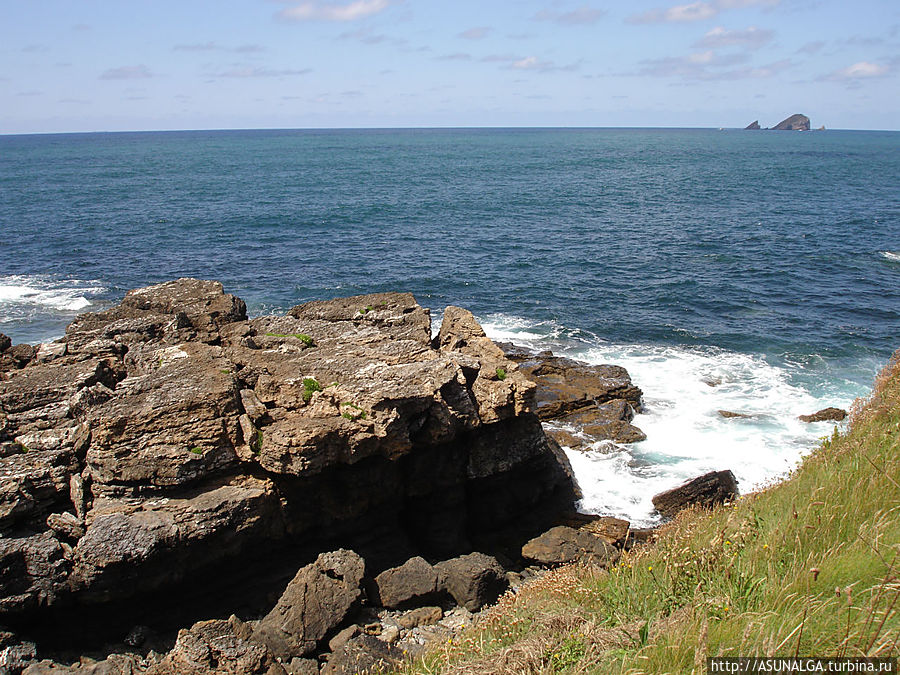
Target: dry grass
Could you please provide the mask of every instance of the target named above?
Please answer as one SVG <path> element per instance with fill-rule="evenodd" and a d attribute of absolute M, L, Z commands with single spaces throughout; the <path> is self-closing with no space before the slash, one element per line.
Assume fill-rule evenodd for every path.
<path fill-rule="evenodd" d="M 513 595 L 508 595 L 462 636 L 404 667 L 404 673 L 703 673 L 707 656 L 879 656 L 896 655 L 900 638 L 900 351 L 878 378 L 872 397 L 853 406 L 849 431 L 827 439 L 787 481 L 713 511 L 686 511 L 662 531 L 656 543 L 627 555 L 608 573 L 578 566 L 555 570 Z"/>

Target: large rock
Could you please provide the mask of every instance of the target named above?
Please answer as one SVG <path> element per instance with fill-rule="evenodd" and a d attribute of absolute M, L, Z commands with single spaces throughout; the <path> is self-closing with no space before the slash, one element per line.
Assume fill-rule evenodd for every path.
<path fill-rule="evenodd" d="M 730 470 L 710 472 L 687 482 L 682 485 L 655 495 L 652 499 L 653 505 L 662 515 L 670 517 L 675 515 L 679 511 L 689 506 L 695 505 L 708 508 L 726 501 L 733 500 L 738 494 L 737 480 Z"/>
<path fill-rule="evenodd" d="M 759 124 L 758 120 L 756 120 L 748 125 L 745 129 L 746 130 L 760 130 L 761 128 Z"/>
<path fill-rule="evenodd" d="M 634 416 L 634 411 L 630 403 L 622 399 L 615 399 L 608 402 L 582 408 L 557 418 L 558 423 L 571 426 L 594 440 L 612 440 L 619 443 L 632 443 L 646 440 L 646 434 L 640 429 L 630 423 Z"/>
<path fill-rule="evenodd" d="M 438 563 L 435 567 L 438 575 L 438 588 L 450 594 L 459 605 L 472 612 L 478 611 L 486 605 L 494 603 L 508 587 L 508 581 L 504 569 L 494 557 L 476 552 Z"/>
<path fill-rule="evenodd" d="M 320 672 L 324 675 L 362 675 L 389 672 L 390 668 L 403 660 L 404 654 L 402 650 L 375 637 L 367 635 L 360 635 L 350 640 L 338 650 L 330 655 L 326 663 Z"/>
<path fill-rule="evenodd" d="M 772 128 L 772 130 L 795 130 L 808 131 L 810 128 L 810 119 L 806 116 L 802 114 L 793 114 Z"/>
<path fill-rule="evenodd" d="M 587 531 L 566 526 L 557 526 L 526 543 L 522 549 L 522 557 L 542 565 L 550 566 L 578 562 L 604 567 L 608 567 L 614 564 L 620 556 L 620 552 L 603 539 Z"/>
<path fill-rule="evenodd" d="M 826 421 L 842 421 L 847 417 L 847 413 L 845 410 L 833 407 L 829 407 L 818 411 L 809 415 L 801 415 L 797 418 L 801 421 L 808 423 Z"/>
<path fill-rule="evenodd" d="M 378 603 L 383 607 L 392 608 L 402 607 L 419 600 L 426 599 L 435 593 L 438 579 L 435 568 L 422 558 L 417 556 L 410 559 L 401 566 L 389 569 L 382 572 L 375 577 L 374 583 Z"/>
<path fill-rule="evenodd" d="M 257 639 L 266 644 L 273 653 L 280 658 L 301 657 L 314 651 L 320 642 L 344 620 L 359 601 L 362 595 L 361 585 L 366 564 L 354 551 L 342 550 L 321 554 L 315 562 L 301 569 L 287 587 L 275 607 L 259 622 L 255 632 Z"/>

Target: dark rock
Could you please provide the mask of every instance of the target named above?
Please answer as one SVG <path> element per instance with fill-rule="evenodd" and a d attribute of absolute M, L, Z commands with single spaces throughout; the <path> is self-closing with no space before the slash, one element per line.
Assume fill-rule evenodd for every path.
<path fill-rule="evenodd" d="M 478 611 L 486 605 L 496 602 L 508 586 L 505 570 L 494 557 L 476 552 L 438 563 L 435 567 L 438 574 L 438 588 L 450 594 L 459 605 L 472 612 Z"/>
<path fill-rule="evenodd" d="M 652 498 L 653 505 L 662 515 L 670 517 L 686 507 L 693 505 L 709 508 L 717 504 L 735 499 L 738 494 L 737 482 L 731 470 L 709 472 L 680 486 L 658 494 Z"/>
<path fill-rule="evenodd" d="M 794 114 L 784 120 L 772 128 L 772 130 L 795 130 L 808 131 L 810 128 L 810 119 L 806 116 L 802 114 Z"/>
<path fill-rule="evenodd" d="M 31 642 L 22 642 L 5 646 L 0 652 L 0 672 L 4 673 L 18 673 L 29 666 L 36 659 L 37 649 L 35 644 Z"/>
<path fill-rule="evenodd" d="M 374 583 L 376 591 L 376 600 L 381 606 L 389 608 L 397 608 L 428 597 L 435 593 L 438 579 L 435 569 L 421 557 L 413 557 L 401 566 L 386 570 L 376 576 Z"/>
<path fill-rule="evenodd" d="M 759 124 L 758 120 L 756 120 L 748 125 L 745 129 L 746 130 L 760 130 L 761 128 Z"/>
<path fill-rule="evenodd" d="M 385 672 L 403 659 L 403 652 L 398 648 L 378 638 L 367 635 L 361 635 L 352 639 L 339 650 L 331 655 L 321 671 L 322 675 L 362 675 L 369 673 Z"/>
<path fill-rule="evenodd" d="M 39 534 L 21 537 L 0 537 L 0 614 L 11 614 L 37 610 L 54 603 L 57 598 L 68 591 L 67 580 L 71 565 L 60 542 L 49 531 Z"/>
<path fill-rule="evenodd" d="M 0 372 L 21 369 L 27 365 L 34 359 L 35 353 L 35 349 L 32 345 L 25 343 L 21 343 L 10 347 L 0 353 Z"/>
<path fill-rule="evenodd" d="M 287 675 L 319 675 L 320 670 L 318 661 L 314 659 L 308 659 L 298 658 L 294 657 L 289 663 L 284 666 Z"/>
<path fill-rule="evenodd" d="M 443 618 L 443 612 L 440 607 L 420 607 L 412 610 L 404 614 L 397 619 L 398 626 L 404 629 L 411 629 L 420 626 L 433 624 L 439 621 Z"/>
<path fill-rule="evenodd" d="M 347 643 L 350 639 L 359 635 L 361 631 L 359 625 L 354 624 L 342 630 L 328 641 L 328 649 L 333 652 L 338 650 Z"/>
<path fill-rule="evenodd" d="M 61 513 L 53 513 L 48 516 L 46 522 L 47 527 L 55 533 L 57 537 L 63 540 L 76 541 L 84 535 L 85 531 L 84 524 L 73 514 L 66 511 Z"/>
<path fill-rule="evenodd" d="M 10 338 L 4 334 L 0 333 L 0 353 L 6 352 L 12 345 L 12 342 Z"/>
<path fill-rule="evenodd" d="M 344 620 L 362 597 L 360 586 L 364 573 L 365 562 L 352 551 L 342 550 L 321 554 L 315 562 L 301 569 L 287 587 L 275 607 L 258 624 L 254 633 L 277 657 L 284 658 L 297 656 L 301 657 L 314 652 L 319 643 Z"/>
<path fill-rule="evenodd" d="M 620 552 L 603 539 L 589 532 L 565 526 L 557 526 L 526 543 L 522 550 L 522 557 L 542 565 L 549 566 L 578 562 L 596 565 L 604 568 L 613 565 L 620 556 Z"/>
<path fill-rule="evenodd" d="M 572 513 L 563 518 L 562 524 L 578 529 L 583 530 L 601 538 L 609 544 L 622 548 L 631 530 L 629 521 L 608 516 L 599 516 L 590 514 Z"/>
<path fill-rule="evenodd" d="M 834 407 L 830 407 L 818 411 L 810 415 L 802 415 L 797 418 L 800 420 L 808 423 L 824 421 L 843 421 L 847 416 L 847 411 Z"/>

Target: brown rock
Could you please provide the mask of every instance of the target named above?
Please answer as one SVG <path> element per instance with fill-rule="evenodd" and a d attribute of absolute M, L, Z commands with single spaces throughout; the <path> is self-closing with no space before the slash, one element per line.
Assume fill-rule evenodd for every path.
<path fill-rule="evenodd" d="M 361 598 L 362 592 L 360 588 L 365 566 L 363 559 L 351 551 L 341 549 L 334 552 L 321 554 L 315 562 L 301 569 L 290 583 L 272 611 L 258 623 L 255 634 L 277 656 L 281 658 L 306 655 L 314 651 L 322 639 L 343 621 Z"/>
<path fill-rule="evenodd" d="M 377 602 L 382 606 L 390 608 L 398 608 L 428 597 L 434 594 L 436 590 L 438 577 L 435 568 L 421 557 L 415 557 L 398 567 L 388 569 L 376 576 L 375 583 Z"/>
<path fill-rule="evenodd" d="M 673 516 L 679 511 L 691 505 L 696 505 L 708 508 L 725 501 L 733 500 L 738 494 L 737 482 L 731 470 L 709 472 L 680 486 L 656 495 L 652 499 L 654 507 L 665 516 Z"/>
<path fill-rule="evenodd" d="M 620 555 L 616 549 L 601 538 L 589 532 L 564 526 L 557 526 L 525 544 L 522 549 L 522 557 L 542 565 L 556 565 L 579 562 L 605 567 L 609 567 L 617 561 Z"/>
<path fill-rule="evenodd" d="M 443 618 L 443 612 L 440 607 L 419 607 L 408 612 L 398 618 L 397 622 L 400 627 L 404 629 L 411 629 L 420 626 L 433 624 L 439 621 Z"/>
<path fill-rule="evenodd" d="M 352 639 L 339 650 L 331 655 L 321 671 L 322 675 L 361 675 L 384 672 L 403 659 L 403 652 L 398 648 L 378 638 L 367 635 L 361 635 Z"/>
<path fill-rule="evenodd" d="M 843 421 L 847 416 L 847 411 L 833 407 L 828 407 L 810 415 L 802 415 L 797 418 L 800 420 L 808 423 L 824 421 Z"/>
<path fill-rule="evenodd" d="M 772 128 L 772 130 L 793 130 L 808 131 L 810 128 L 810 119 L 806 116 L 802 114 L 795 114 L 790 116 Z"/>
<path fill-rule="evenodd" d="M 726 419 L 745 419 L 752 418 L 752 416 L 748 414 L 730 411 L 724 410 L 718 410 L 718 414 L 722 417 Z"/>
<path fill-rule="evenodd" d="M 71 565 L 59 541 L 48 531 L 40 534 L 23 537 L 0 537 L 0 613 L 11 614 L 35 610 L 53 604 L 57 598 L 68 591 L 66 584 Z"/>
<path fill-rule="evenodd" d="M 10 338 L 4 334 L 0 333 L 0 353 L 6 352 L 12 345 L 12 342 Z"/>
<path fill-rule="evenodd" d="M 42 521 L 50 511 L 64 507 L 69 500 L 69 485 L 70 475 L 77 470 L 77 462 L 71 446 L 47 450 L 32 449 L 0 458 L 0 531 L 8 530 L 19 523 L 35 520 Z M 33 439 L 18 437 L 27 441 Z"/>

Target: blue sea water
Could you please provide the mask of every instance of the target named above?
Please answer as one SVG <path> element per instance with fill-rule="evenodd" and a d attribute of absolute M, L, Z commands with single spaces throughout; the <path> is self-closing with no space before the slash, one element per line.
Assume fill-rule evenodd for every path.
<path fill-rule="evenodd" d="M 795 416 L 829 405 L 845 406 L 869 390 L 875 372 L 900 344 L 900 133 L 841 131 L 806 133 L 660 129 L 437 129 L 429 130 L 275 130 L 0 136 L 0 331 L 19 341 L 37 342 L 61 335 L 75 314 L 115 304 L 129 289 L 181 276 L 217 279 L 247 302 L 251 314 L 282 311 L 303 301 L 387 290 L 410 290 L 436 317 L 448 303 L 471 308 L 492 336 L 595 361 L 625 364 L 646 394 L 647 412 L 636 420 L 650 438 L 631 447 L 597 443 L 590 452 L 570 452 L 585 494 L 582 508 L 650 522 L 649 494 L 702 470 L 732 467 L 746 490 L 783 475 L 831 426 L 799 424 Z M 724 420 L 718 409 L 753 413 L 749 420 Z"/>

